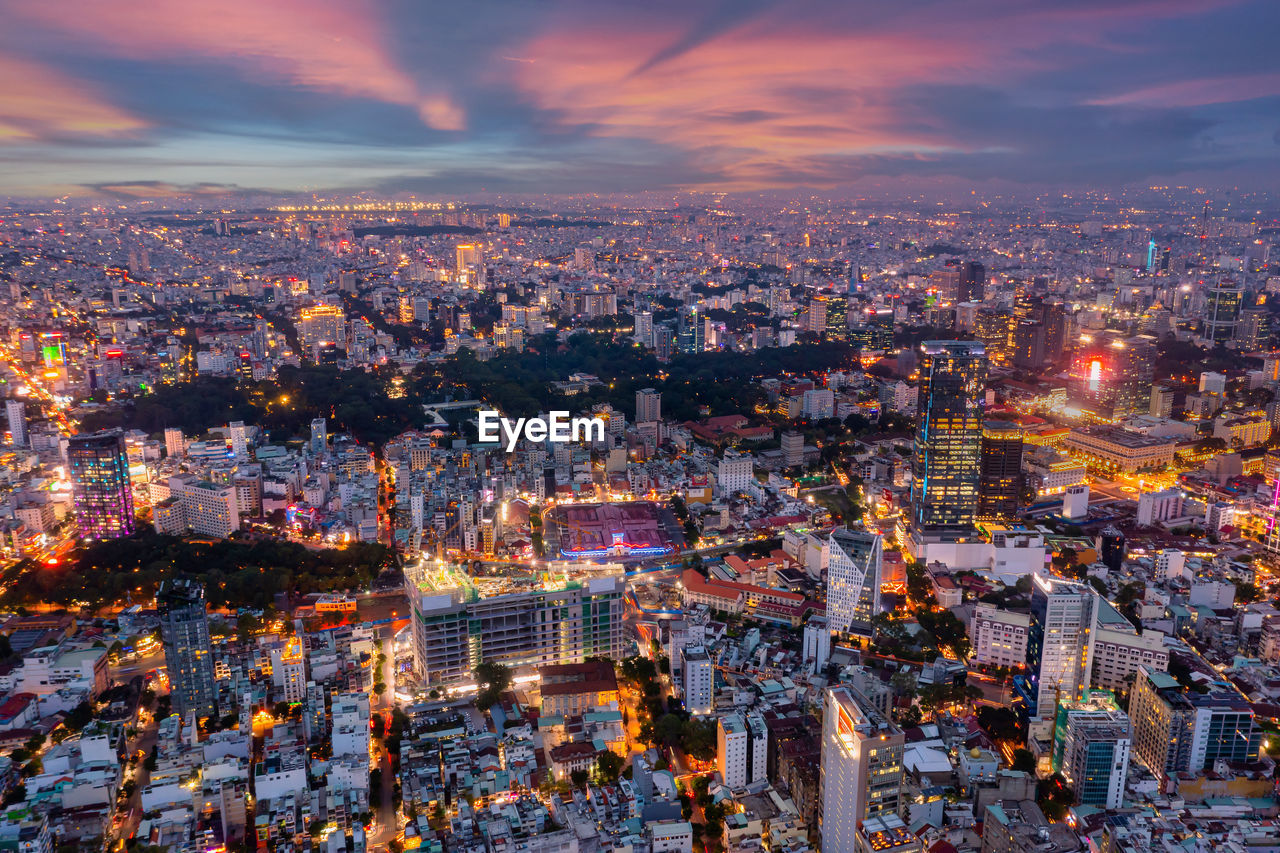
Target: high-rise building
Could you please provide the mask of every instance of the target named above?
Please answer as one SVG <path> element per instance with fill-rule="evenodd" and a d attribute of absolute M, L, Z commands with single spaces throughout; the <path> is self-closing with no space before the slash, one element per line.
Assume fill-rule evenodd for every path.
<path fill-rule="evenodd" d="M 1072 394 L 1081 403 L 1080 408 L 1096 421 L 1115 422 L 1130 416 L 1146 414 L 1150 411 L 1155 354 L 1155 339 L 1147 335 L 1129 336 L 1114 329 L 1081 338 L 1082 346 L 1074 361 L 1070 382 Z"/>
<path fill-rule="evenodd" d="M 827 567 L 827 621 L 831 630 L 871 636 L 873 619 L 880 611 L 880 597 L 882 556 L 882 544 L 880 535 L 865 531 L 837 528 L 832 531 L 824 545 L 824 562 Z"/>
<path fill-rule="evenodd" d="M 974 319 L 974 329 L 975 337 L 984 344 L 986 354 L 991 363 L 1003 366 L 1010 364 L 1013 353 L 1017 317 L 1008 311 L 984 306 L 975 312 Z"/>
<path fill-rule="evenodd" d="M 182 456 L 185 448 L 185 441 L 183 432 L 180 428 L 170 427 L 164 430 L 164 438 L 167 457 L 177 457 Z"/>
<path fill-rule="evenodd" d="M 461 273 L 467 271 L 469 267 L 475 264 L 477 260 L 477 247 L 473 244 L 461 244 L 456 246 L 456 272 Z"/>
<path fill-rule="evenodd" d="M 1201 336 L 1212 344 L 1224 344 L 1235 339 L 1237 326 L 1243 301 L 1243 291 L 1237 284 L 1229 280 L 1221 280 L 1206 291 L 1204 328 Z"/>
<path fill-rule="evenodd" d="M 1058 701 L 1077 701 L 1089 686 L 1092 670 L 1092 631 L 1095 625 L 1096 593 L 1089 587 L 1033 574 L 1031 609 L 1032 618 L 1027 647 L 1027 662 L 1030 678 L 1026 699 L 1030 715 L 1052 721 Z"/>
<path fill-rule="evenodd" d="M 922 346 L 911 498 L 913 527 L 924 531 L 968 529 L 974 524 L 978 507 L 982 426 L 981 401 L 987 366 L 984 346 L 979 342 L 927 341 Z"/>
<path fill-rule="evenodd" d="M 825 690 L 820 772 L 819 828 L 823 853 L 843 853 L 856 850 L 857 828 L 867 819 L 896 814 L 900 808 L 904 738 L 902 732 L 864 697 L 846 686 L 834 686 Z"/>
<path fill-rule="evenodd" d="M 695 308 L 688 308 L 680 313 L 678 318 L 677 343 L 679 351 L 686 354 L 703 352 L 706 347 L 706 318 Z"/>
<path fill-rule="evenodd" d="M 803 463 L 804 457 L 804 437 L 802 433 L 795 431 L 785 431 L 781 433 L 780 442 L 783 458 L 783 465 L 789 468 L 797 466 Z"/>
<path fill-rule="evenodd" d="M 1015 329 L 1012 362 L 1015 367 L 1033 371 L 1043 366 L 1046 356 L 1046 331 L 1043 324 L 1034 320 L 1019 320 Z"/>
<path fill-rule="evenodd" d="M 317 455 L 323 454 L 326 448 L 327 442 L 327 426 L 326 419 L 322 418 L 317 418 L 312 420 L 311 425 L 311 448 L 313 453 Z"/>
<path fill-rule="evenodd" d="M 828 305 L 825 297 L 815 297 L 809 301 L 804 319 L 805 323 L 805 331 L 821 335 L 827 331 Z"/>
<path fill-rule="evenodd" d="M 683 647 L 680 651 L 682 679 L 682 692 L 686 710 L 693 714 L 703 715 L 711 713 L 714 707 L 714 668 L 705 648 L 700 645 Z"/>
<path fill-rule="evenodd" d="M 767 778 L 768 732 L 763 718 L 758 714 L 744 714 L 734 713 L 719 718 L 717 722 L 717 768 L 725 785 L 731 788 L 740 788 Z"/>
<path fill-rule="evenodd" d="M 645 347 L 652 347 L 654 342 L 654 331 L 653 316 L 651 312 L 637 312 L 633 317 L 633 340 Z"/>
<path fill-rule="evenodd" d="M 981 302 L 984 297 L 986 272 L 984 265 L 978 262 L 970 261 L 959 264 L 959 276 L 956 302 Z"/>
<path fill-rule="evenodd" d="M 835 341 L 847 341 L 850 334 L 848 319 L 848 300 L 842 297 L 831 297 L 827 299 L 825 321 L 825 331 L 828 339 Z"/>
<path fill-rule="evenodd" d="M 8 399 L 6 403 L 6 412 L 12 447 L 25 447 L 27 443 L 27 434 L 25 404 L 22 400 Z"/>
<path fill-rule="evenodd" d="M 661 393 L 652 388 L 645 388 L 636 392 L 636 423 L 648 423 L 661 421 Z"/>
<path fill-rule="evenodd" d="M 327 305 L 317 305 L 302 309 L 298 326 L 298 333 L 304 356 L 314 360 L 317 349 L 326 344 L 332 344 L 343 350 L 346 349 L 345 315 L 341 308 Z"/>
<path fill-rule="evenodd" d="M 117 538 L 133 534 L 135 527 L 133 500 L 127 455 L 123 434 L 119 429 L 71 436 L 68 443 L 67 456 L 73 488 L 77 520 L 82 537 L 95 539 Z"/>
<path fill-rule="evenodd" d="M 1018 424 L 1004 421 L 986 421 L 982 427 L 978 518 L 985 520 L 1009 520 L 1016 516 L 1019 508 L 1022 479 L 1023 430 Z"/>
<path fill-rule="evenodd" d="M 716 486 L 722 497 L 748 490 L 754 482 L 753 463 L 753 458 L 750 454 L 742 453 L 732 450 L 726 450 L 723 458 L 718 462 Z"/>
<path fill-rule="evenodd" d="M 1185 771 L 1198 776 L 1219 760 L 1235 763 L 1257 761 L 1262 735 L 1252 707 L 1247 700 L 1227 683 L 1217 683 L 1206 694 L 1188 690 L 1169 674 L 1140 667 L 1135 677 L 1129 711 L 1133 727 L 1133 753 L 1160 781 L 1163 789 L 1167 791 L 1176 775 Z"/>
<path fill-rule="evenodd" d="M 1113 810 L 1121 807 L 1129 765 L 1131 742 L 1131 731 L 1129 718 L 1121 710 L 1101 711 L 1080 709 L 1066 711 L 1065 734 L 1059 770 L 1067 781 L 1078 804 Z"/>
<path fill-rule="evenodd" d="M 234 421 L 230 423 L 228 428 L 233 455 L 237 459 L 242 460 L 247 459 L 247 430 L 244 421 Z"/>
<path fill-rule="evenodd" d="M 199 719 L 217 714 L 217 691 L 203 585 L 187 579 L 178 579 L 164 582 L 157 594 L 162 637 L 173 708 L 182 717 L 192 710 Z"/>

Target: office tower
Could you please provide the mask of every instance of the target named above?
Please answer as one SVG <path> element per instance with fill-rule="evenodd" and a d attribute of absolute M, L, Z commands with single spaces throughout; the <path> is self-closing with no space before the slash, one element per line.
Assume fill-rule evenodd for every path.
<path fill-rule="evenodd" d="M 1242 349 L 1257 350 L 1269 344 L 1272 336 L 1271 331 L 1270 316 L 1266 309 L 1250 307 L 1242 310 L 1236 332 L 1236 340 Z"/>
<path fill-rule="evenodd" d="M 302 309 L 298 326 L 298 333 L 304 356 L 313 358 L 317 348 L 325 344 L 333 344 L 342 349 L 346 348 L 345 316 L 341 308 L 325 305 L 318 305 Z"/>
<path fill-rule="evenodd" d="M 67 457 L 73 487 L 76 513 L 81 535 L 86 538 L 99 539 L 117 538 L 133 534 L 135 527 L 133 500 L 125 443 L 120 429 L 71 436 L 68 442 Z"/>
<path fill-rule="evenodd" d="M 1029 691 L 1025 698 L 1031 715 L 1043 720 L 1053 720 L 1058 701 L 1077 701 L 1088 686 L 1092 671 L 1092 630 L 1095 625 L 1096 595 L 1091 588 L 1033 574 L 1031 609 L 1032 617 L 1027 649 L 1027 663 L 1030 674 Z"/>
<path fill-rule="evenodd" d="M 1244 764 L 1258 759 L 1262 735 L 1252 708 L 1246 699 L 1228 685 L 1219 683 L 1206 694 L 1186 689 L 1171 675 L 1144 667 L 1139 668 L 1133 684 L 1129 708 L 1133 729 L 1133 754 L 1160 780 L 1162 791 L 1168 791 L 1178 773 L 1201 774 L 1218 760 Z"/>
<path fill-rule="evenodd" d="M 985 350 L 980 342 L 928 341 L 922 344 L 911 498 L 912 524 L 919 531 L 963 530 L 970 528 L 975 520 L 978 502 L 982 424 L 980 401 L 987 369 Z"/>
<path fill-rule="evenodd" d="M 1032 320 L 1019 320 L 1015 329 L 1012 363 L 1016 367 L 1027 370 L 1035 370 L 1045 363 L 1046 343 L 1046 330 L 1042 323 Z"/>
<path fill-rule="evenodd" d="M 848 305 L 847 299 L 840 297 L 832 297 L 827 299 L 825 317 L 825 331 L 828 338 L 834 341 L 845 341 L 849 340 Z"/>
<path fill-rule="evenodd" d="M 1082 347 L 1074 362 L 1070 382 L 1072 393 L 1081 403 L 1081 408 L 1098 421 L 1114 422 L 1130 416 L 1150 413 L 1152 385 L 1156 349 L 1154 338 L 1144 335 L 1128 336 L 1114 329 L 1081 338 Z"/>
<path fill-rule="evenodd" d="M 229 430 L 230 439 L 233 455 L 238 459 L 247 459 L 247 445 L 246 426 L 243 421 L 234 421 L 229 424 Z"/>
<path fill-rule="evenodd" d="M 1221 280 L 1206 291 L 1205 318 L 1202 337 L 1212 344 L 1224 344 L 1236 338 L 1236 329 L 1243 301 L 1243 292 L 1237 284 L 1229 280 Z"/>
<path fill-rule="evenodd" d="M 661 421 L 661 393 L 652 388 L 645 388 L 636 392 L 636 414 L 635 419 L 636 423 L 646 423 Z"/>
<path fill-rule="evenodd" d="M 654 331 L 653 316 L 651 312 L 637 312 L 634 316 L 633 340 L 645 347 L 653 347 Z"/>
<path fill-rule="evenodd" d="M 824 562 L 827 566 L 827 621 L 831 631 L 855 633 L 869 638 L 872 633 L 872 621 L 880 611 L 880 597 L 882 558 L 882 543 L 880 535 L 864 531 L 835 528 L 824 544 Z"/>
<path fill-rule="evenodd" d="M 468 268 L 476 263 L 477 257 L 477 250 L 475 244 L 461 244 L 456 246 L 456 272 L 461 273 L 466 272 Z"/>
<path fill-rule="evenodd" d="M 1151 400 L 1148 413 L 1155 417 L 1167 418 L 1172 416 L 1174 401 L 1174 389 L 1164 384 L 1157 384 L 1152 387 L 1151 394 Z"/>
<path fill-rule="evenodd" d="M 1076 803 L 1111 810 L 1121 808 L 1129 765 L 1131 745 L 1130 719 L 1119 709 L 1101 710 L 1080 708 L 1064 710 L 1065 719 L 1060 724 L 1065 730 L 1056 766 L 1075 795 Z"/>
<path fill-rule="evenodd" d="M 1008 520 L 1014 518 L 1018 513 L 1022 483 L 1022 472 L 1023 430 L 1018 424 L 1002 421 L 987 421 L 983 424 L 980 451 L 980 474 L 978 518 L 986 520 Z"/>
<path fill-rule="evenodd" d="M 1062 360 L 1066 352 L 1068 319 L 1065 306 L 1062 302 L 1053 302 L 1042 302 L 1039 307 L 1039 319 L 1044 328 L 1044 339 L 1045 359 L 1052 364 L 1056 364 Z"/>
<path fill-rule="evenodd" d="M 164 438 L 167 457 L 177 457 L 183 454 L 185 447 L 185 442 L 183 431 L 179 428 L 170 427 L 164 429 Z"/>
<path fill-rule="evenodd" d="M 803 434 L 795 431 L 783 431 L 780 440 L 784 466 L 789 468 L 802 465 L 804 457 L 804 439 Z"/>
<path fill-rule="evenodd" d="M 27 443 L 25 405 L 21 400 L 8 399 L 6 403 L 6 412 L 11 441 L 13 447 L 25 447 Z"/>
<path fill-rule="evenodd" d="M 679 313 L 678 323 L 677 340 L 679 352 L 687 354 L 698 353 L 705 351 L 705 318 L 693 307 Z"/>
<path fill-rule="evenodd" d="M 203 585 L 187 579 L 178 579 L 164 582 L 157 594 L 161 631 L 173 707 L 179 715 L 184 717 L 193 710 L 199 719 L 217 714 L 217 693 Z"/>
<path fill-rule="evenodd" d="M 680 651 L 682 679 L 682 690 L 685 707 L 690 713 L 702 715 L 711 713 L 714 707 L 714 668 L 704 646 L 684 646 Z"/>
<path fill-rule="evenodd" d="M 1013 355 L 1014 335 L 1017 319 L 1013 314 L 1007 311 L 993 308 L 983 307 L 976 312 L 974 320 L 974 329 L 975 337 L 984 344 L 987 355 L 991 363 L 1003 366 L 1010 364 Z"/>
<path fill-rule="evenodd" d="M 825 690 L 820 772 L 819 828 L 823 853 L 845 853 L 856 849 L 855 839 L 859 825 L 866 819 L 896 814 L 900 808 L 904 741 L 903 732 L 859 693 L 845 686 L 834 686 Z"/>
<path fill-rule="evenodd" d="M 326 419 L 322 418 L 317 418 L 312 420 L 311 425 L 311 449 L 314 454 L 319 455 L 324 454 L 327 443 L 327 426 Z"/>
<path fill-rule="evenodd" d="M 959 277 L 957 285 L 957 302 L 980 302 L 984 299 L 985 281 L 985 267 L 979 262 L 969 261 L 959 264 Z"/>
<path fill-rule="evenodd" d="M 825 297 L 815 297 L 809 301 L 805 319 L 805 331 L 820 335 L 825 333 L 827 329 L 828 306 Z"/>
<path fill-rule="evenodd" d="M 668 323 L 655 323 L 654 328 L 654 340 L 653 344 L 655 357 L 661 362 L 669 361 L 676 352 L 676 335 Z"/>

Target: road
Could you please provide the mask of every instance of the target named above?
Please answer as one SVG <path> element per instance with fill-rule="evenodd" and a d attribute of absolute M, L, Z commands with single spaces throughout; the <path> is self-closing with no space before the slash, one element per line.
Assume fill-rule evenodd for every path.
<path fill-rule="evenodd" d="M 378 767 L 381 771 L 381 789 L 378 803 L 375 829 L 368 841 L 369 849 L 386 850 L 389 843 L 400 834 L 399 816 L 394 806 L 394 783 L 395 779 L 391 758 L 386 748 L 378 745 Z M 384 725 L 389 725 L 394 704 L 395 686 L 394 657 L 394 635 L 389 626 L 383 626 L 378 632 L 385 658 L 382 667 L 381 681 L 387 686 L 381 697 L 371 692 L 371 711 L 384 714 Z M 371 801 L 375 793 L 371 790 L 370 795 Z"/>

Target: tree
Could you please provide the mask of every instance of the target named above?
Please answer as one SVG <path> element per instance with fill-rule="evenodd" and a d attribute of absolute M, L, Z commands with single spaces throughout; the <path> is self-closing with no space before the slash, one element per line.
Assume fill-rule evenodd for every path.
<path fill-rule="evenodd" d="M 617 781 L 625 762 L 622 757 L 611 751 L 605 751 L 597 757 L 597 776 L 604 784 L 610 784 Z"/>
<path fill-rule="evenodd" d="M 509 668 L 497 662 L 485 661 L 478 665 L 473 673 L 480 688 L 475 701 L 476 706 L 482 710 L 486 710 L 497 703 L 501 695 L 511 684 L 511 672 Z"/>
<path fill-rule="evenodd" d="M 1036 760 L 1034 755 L 1030 750 L 1020 747 L 1013 752 L 1012 769 L 1030 774 L 1034 774 L 1036 769 Z"/>
<path fill-rule="evenodd" d="M 570 777 L 573 785 L 578 788 L 584 788 L 589 778 L 589 774 L 587 770 L 583 769 L 577 769 L 570 772 Z"/>

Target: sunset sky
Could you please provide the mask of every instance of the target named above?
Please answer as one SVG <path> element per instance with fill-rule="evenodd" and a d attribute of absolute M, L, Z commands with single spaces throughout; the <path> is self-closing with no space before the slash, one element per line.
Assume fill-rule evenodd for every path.
<path fill-rule="evenodd" d="M 1099 187 L 1159 181 L 1267 189 L 1280 188 L 1280 4 L 1272 0 L 1019 0 L 726 2 L 454 2 L 342 0 L 0 0 L 0 195 L 149 194 L 204 188 L 411 193 L 630 191 L 652 189 L 739 190 L 810 187 L 833 191 L 889 183 Z"/>

